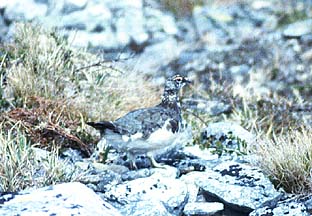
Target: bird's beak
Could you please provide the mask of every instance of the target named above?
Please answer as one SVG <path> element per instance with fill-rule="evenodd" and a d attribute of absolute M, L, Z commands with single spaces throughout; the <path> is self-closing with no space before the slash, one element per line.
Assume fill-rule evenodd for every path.
<path fill-rule="evenodd" d="M 186 78 L 184 78 L 184 83 L 187 84 L 191 84 L 194 83 L 190 80 Z"/>

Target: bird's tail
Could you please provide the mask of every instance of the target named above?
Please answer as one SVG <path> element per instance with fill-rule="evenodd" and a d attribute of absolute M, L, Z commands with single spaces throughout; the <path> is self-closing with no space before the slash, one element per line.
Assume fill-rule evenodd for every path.
<path fill-rule="evenodd" d="M 85 123 L 89 125 L 90 126 L 91 126 L 100 131 L 103 132 L 107 129 L 109 129 L 113 131 L 117 130 L 116 129 L 116 126 L 111 122 L 107 121 L 104 121 L 100 122 L 89 122 Z"/>

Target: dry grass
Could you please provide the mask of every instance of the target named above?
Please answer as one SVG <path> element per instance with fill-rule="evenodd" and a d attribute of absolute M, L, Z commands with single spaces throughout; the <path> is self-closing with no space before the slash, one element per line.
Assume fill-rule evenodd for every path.
<path fill-rule="evenodd" d="M 12 124 L 20 123 L 29 137 L 32 143 L 38 143 L 42 148 L 51 150 L 57 146 L 58 148 L 67 147 L 78 149 L 86 155 L 91 155 L 92 146 L 88 142 L 95 140 L 86 135 L 86 130 L 84 120 L 79 111 L 74 109 L 75 108 L 63 101 L 52 100 L 36 97 L 30 97 L 27 102 L 28 108 L 17 108 L 0 115 L 0 119 L 5 122 L 9 122 Z"/>
<path fill-rule="evenodd" d="M 264 171 L 268 174 L 278 187 L 281 187 L 288 192 L 295 193 L 312 193 L 312 136 L 311 129 L 306 129 L 302 128 L 300 131 L 296 130 L 292 130 L 286 135 L 278 137 L 274 139 L 267 139 L 259 143 L 256 153 L 260 156 L 260 164 Z"/>
<path fill-rule="evenodd" d="M 156 104 L 159 97 L 157 89 L 149 84 L 146 79 L 141 73 L 133 71 L 124 71 L 121 69 L 116 69 L 110 63 L 103 60 L 94 55 L 72 48 L 65 39 L 61 38 L 53 30 L 47 30 L 37 26 L 33 26 L 29 24 L 17 24 L 14 43 L 6 47 L 6 51 L 10 57 L 10 63 L 5 72 L 8 82 L 9 87 L 12 88 L 15 96 L 25 104 L 29 97 L 42 97 L 48 99 L 66 100 L 81 111 L 82 115 L 93 120 L 107 119 L 111 120 L 120 116 L 132 109 L 142 107 L 150 106 Z M 85 67 L 89 65 L 95 65 L 91 67 Z"/>
<path fill-rule="evenodd" d="M 0 191 L 11 191 L 9 192 L 18 191 L 30 187 L 39 187 L 52 184 L 59 182 L 70 181 L 72 176 L 67 173 L 65 163 L 60 161 L 58 158 L 57 149 L 55 149 L 48 154 L 43 158 L 36 157 L 34 149 L 24 133 L 22 131 L 22 125 L 18 123 L 12 126 L 7 130 L 7 125 L 3 123 L 0 126 L 0 164 L 1 162 L 0 171 Z"/>
<path fill-rule="evenodd" d="M 171 11 L 176 15 L 179 17 L 182 16 L 191 15 L 194 7 L 198 5 L 202 5 L 204 2 L 204 0 L 179 0 L 175 1 L 169 0 L 160 0 L 160 3 L 166 8 Z"/>

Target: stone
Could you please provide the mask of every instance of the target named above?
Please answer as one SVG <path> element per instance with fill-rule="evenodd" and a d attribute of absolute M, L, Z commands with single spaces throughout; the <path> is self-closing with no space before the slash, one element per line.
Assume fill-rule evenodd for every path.
<path fill-rule="evenodd" d="M 184 210 L 183 209 L 183 214 L 186 216 L 201 216 L 201 215 L 205 216 L 214 215 L 218 212 L 223 210 L 224 209 L 224 205 L 222 203 L 212 202 L 211 203 L 207 202 L 192 202 L 186 204 Z"/>
<path fill-rule="evenodd" d="M 157 201 L 164 203 L 165 207 L 170 214 L 179 215 L 181 212 L 188 199 L 188 193 L 186 185 L 181 181 L 177 179 L 163 177 L 156 175 L 146 178 L 141 178 L 119 184 L 110 188 L 104 195 L 108 201 L 118 209 L 123 210 L 123 206 L 128 205 L 137 206 L 137 203 L 141 201 L 148 201 L 152 200 Z M 145 208 L 145 212 L 151 211 L 151 209 Z M 144 211 L 141 208 L 140 211 Z"/>
<path fill-rule="evenodd" d="M 276 199 L 266 203 L 259 208 L 250 213 L 250 216 L 264 216 L 268 215 L 273 216 L 279 216 L 283 215 L 292 216 L 307 216 L 311 214 L 308 212 L 304 202 L 300 201 L 300 198 L 293 195 L 289 195 L 285 194 Z"/>
<path fill-rule="evenodd" d="M 5 24 L 3 16 L 0 15 L 0 42 L 3 40 L 8 30 L 8 28 Z"/>
<path fill-rule="evenodd" d="M 124 206 L 121 211 L 124 214 L 122 215 L 140 216 L 144 215 L 155 216 L 171 216 L 173 215 L 169 213 L 162 202 L 158 200 L 154 200 L 153 199 L 149 200 L 145 200 L 131 203 L 132 204 L 126 205 Z"/>
<path fill-rule="evenodd" d="M 47 5 L 43 4 L 37 3 L 33 0 L 26 0 L 22 1 L 16 0 L 10 0 L 6 6 L 5 9 L 4 15 L 5 19 L 7 19 L 11 21 L 16 21 L 31 20 L 39 18 L 37 17 L 42 17 L 46 15 L 48 10 Z M 26 4 L 28 6 L 25 8 Z"/>
<path fill-rule="evenodd" d="M 68 34 L 68 40 L 71 41 L 71 42 L 73 46 L 82 47 L 100 47 L 104 49 L 117 49 L 119 45 L 118 42 L 115 37 L 111 30 L 109 30 L 103 33 L 103 32 L 98 33 L 82 31 L 78 30 L 79 31 L 70 31 Z"/>
<path fill-rule="evenodd" d="M 141 71 L 147 74 L 153 74 L 158 71 L 159 71 L 162 65 L 164 65 L 177 57 L 183 48 L 183 47 L 179 46 L 177 42 L 177 40 L 172 37 L 167 38 L 167 39 L 149 46 L 145 48 L 142 54 L 137 58 L 136 58 L 129 62 L 130 66 L 133 65 L 134 69 L 140 70 Z M 135 68 L 138 67 L 139 65 L 139 68 Z M 166 50 L 166 52 L 163 51 Z"/>
<path fill-rule="evenodd" d="M 312 61 L 312 49 L 310 49 L 308 50 L 303 53 L 301 54 L 303 55 L 301 55 L 304 60 L 308 61 Z"/>
<path fill-rule="evenodd" d="M 65 0 L 64 3 L 62 11 L 63 14 L 73 13 L 72 12 L 84 9 L 85 5 L 86 6 L 88 2 L 88 0 Z"/>
<path fill-rule="evenodd" d="M 245 64 L 241 65 L 237 65 L 230 67 L 229 72 L 230 70 L 231 76 L 236 83 L 248 83 L 249 79 L 249 75 L 250 67 L 248 65 Z"/>
<path fill-rule="evenodd" d="M 88 4 L 88 6 L 82 11 L 78 11 L 67 14 L 60 17 L 60 23 L 56 23 L 51 25 L 56 25 L 63 28 L 71 30 L 73 29 L 76 30 L 86 30 L 87 33 L 100 32 L 102 33 L 107 32 L 114 32 L 110 29 L 112 28 L 110 22 L 112 18 L 113 15 L 109 9 L 104 5 L 106 4 L 98 4 L 92 3 L 94 4 Z M 98 32 L 97 29 L 101 29 Z"/>
<path fill-rule="evenodd" d="M 90 189 L 80 183 L 74 182 L 72 183 L 65 183 L 57 185 L 45 187 L 43 188 L 20 192 L 11 199 L 3 204 L 0 209 L 0 215 L 74 215 L 84 215 L 88 216 L 99 215 L 121 216 L 121 213 L 108 203 L 104 201 Z"/>
<path fill-rule="evenodd" d="M 82 183 L 86 185 L 93 190 L 97 192 L 106 192 L 109 188 L 118 184 L 122 182 L 121 175 L 110 170 L 108 170 L 100 171 L 95 168 L 91 166 L 87 169 L 89 170 L 84 172 L 78 180 Z"/>
<path fill-rule="evenodd" d="M 71 162 L 75 163 L 76 162 L 81 161 L 83 160 L 83 156 L 82 156 L 81 152 L 75 149 L 67 148 L 69 149 L 64 149 L 61 153 L 61 157 L 66 159 L 70 161 Z"/>
<path fill-rule="evenodd" d="M 193 110 L 197 111 L 201 113 L 206 113 L 211 116 L 215 116 L 219 115 L 223 113 L 227 113 L 231 112 L 232 108 L 232 106 L 221 101 L 215 100 L 209 100 L 193 98 L 185 98 L 187 99 L 183 99 L 183 106 L 184 106 Z"/>
<path fill-rule="evenodd" d="M 284 29 L 283 33 L 284 37 L 291 38 L 300 38 L 300 37 L 305 35 L 310 34 L 312 33 L 312 19 L 308 19 L 306 20 L 300 21 L 290 24 Z"/>
<path fill-rule="evenodd" d="M 218 157 L 217 155 L 212 153 L 211 150 L 212 149 L 202 149 L 198 146 L 200 145 L 194 145 L 192 146 L 186 146 L 183 151 L 185 154 L 191 157 L 200 158 L 200 159 L 209 161 L 218 159 Z"/>
<path fill-rule="evenodd" d="M 122 176 L 121 176 L 123 181 L 130 181 L 140 178 L 144 178 L 148 177 L 152 175 L 152 170 L 147 168 L 143 168 L 145 169 L 133 170 L 129 171 L 122 174 Z"/>
<path fill-rule="evenodd" d="M 258 168 L 250 166 L 250 165 L 233 161 L 225 161 L 217 165 L 212 169 L 208 169 L 204 172 L 191 172 L 181 177 L 181 180 L 189 183 L 193 181 L 202 191 L 207 201 L 208 200 L 215 199 L 224 204 L 226 209 L 227 208 L 238 211 L 242 213 L 248 213 L 261 206 L 265 202 L 270 200 L 280 195 L 279 191 L 276 191 L 273 185 L 265 175 Z"/>
<path fill-rule="evenodd" d="M 255 0 L 257 1 L 253 1 L 251 5 L 253 9 L 260 10 L 260 9 L 271 8 L 272 6 L 272 2 L 268 1 L 260 0 Z"/>

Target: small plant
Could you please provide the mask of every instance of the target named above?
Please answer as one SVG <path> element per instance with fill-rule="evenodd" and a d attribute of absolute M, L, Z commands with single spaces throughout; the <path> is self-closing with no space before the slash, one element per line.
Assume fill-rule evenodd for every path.
<path fill-rule="evenodd" d="M 212 136 L 202 139 L 201 138 L 202 142 L 199 147 L 203 149 L 208 148 L 213 148 L 212 153 L 217 154 L 219 157 L 225 154 L 233 155 L 231 154 L 240 155 L 246 155 L 247 153 L 247 142 L 239 137 L 235 136 L 230 132 L 225 135 L 221 136 L 218 140 L 217 138 Z"/>
<path fill-rule="evenodd" d="M 286 25 L 290 24 L 297 21 L 303 20 L 308 18 L 308 17 L 307 13 L 303 10 L 299 10 L 295 8 L 292 8 L 291 10 L 285 13 L 286 12 L 279 13 L 278 16 L 279 17 L 278 21 L 278 25 L 281 27 L 285 26 Z"/>

